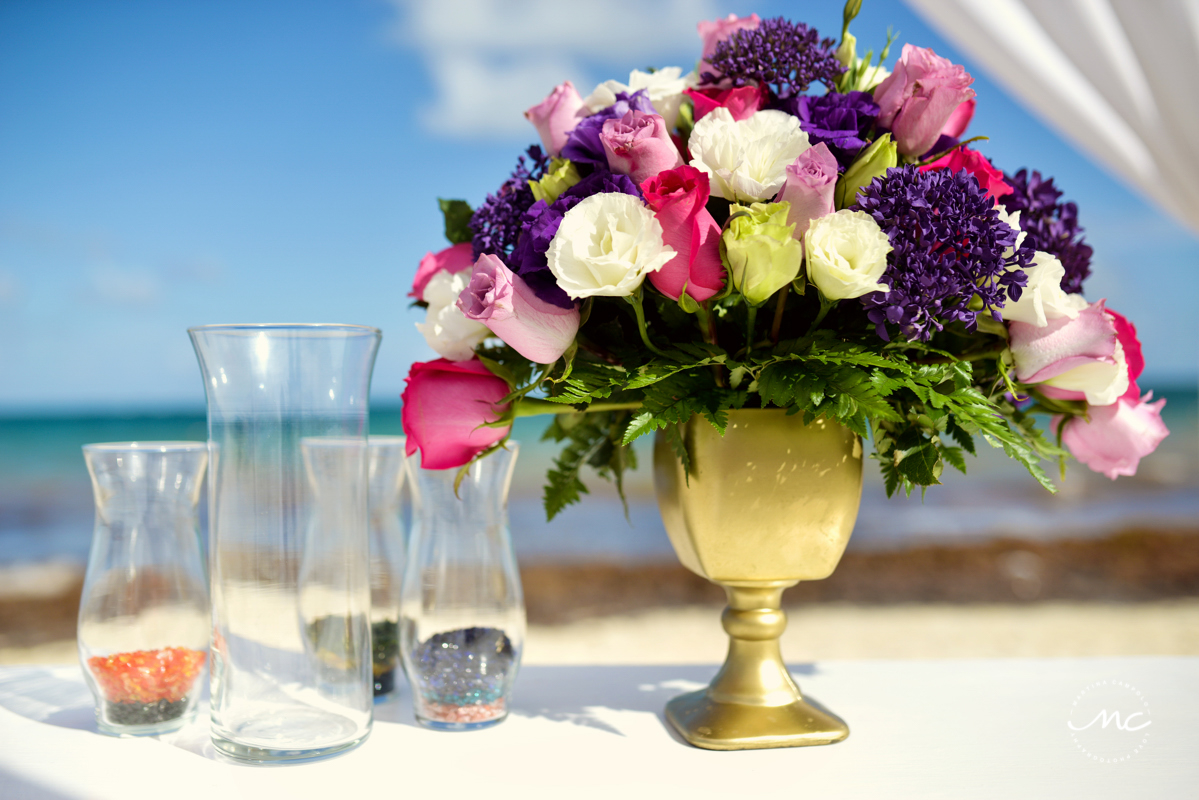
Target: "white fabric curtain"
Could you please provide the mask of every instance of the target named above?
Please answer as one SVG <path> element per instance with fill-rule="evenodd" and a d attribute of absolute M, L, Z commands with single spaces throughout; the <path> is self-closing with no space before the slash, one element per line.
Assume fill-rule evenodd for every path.
<path fill-rule="evenodd" d="M 993 78 L 1076 145 L 1123 178 L 1195 232 L 1199 234 L 1199 0 L 905 0 L 925 21 L 983 66 Z"/>

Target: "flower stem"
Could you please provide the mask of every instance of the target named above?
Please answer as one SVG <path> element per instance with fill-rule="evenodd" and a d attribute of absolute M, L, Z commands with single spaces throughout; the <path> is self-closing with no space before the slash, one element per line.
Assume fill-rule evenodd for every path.
<path fill-rule="evenodd" d="M 785 284 L 779 293 L 772 325 L 770 337 L 772 344 L 778 344 L 786 301 L 790 288 L 790 284 Z"/>
<path fill-rule="evenodd" d="M 756 321 L 757 311 L 757 306 L 750 304 L 747 309 L 746 349 L 744 349 L 747 357 L 752 350 L 753 346 L 753 335 Z"/>
<path fill-rule="evenodd" d="M 592 403 L 581 410 L 573 405 L 555 402 L 538 398 L 524 397 L 515 405 L 515 417 L 522 417 L 566 413 L 595 413 L 607 411 L 626 410 L 635 410 L 640 408 L 642 404 L 638 401 L 620 402 L 596 402 Z"/>
<path fill-rule="evenodd" d="M 639 290 L 626 298 L 633 307 L 637 321 L 639 333 L 643 342 L 650 351 L 660 356 L 667 357 L 665 353 L 651 342 L 648 335 L 647 325 L 644 313 L 641 291 Z"/>
<path fill-rule="evenodd" d="M 701 303 L 697 313 L 701 334 L 707 343 L 718 348 L 717 336 L 714 318 L 706 304 Z M 720 364 L 712 364 L 711 368 L 716 385 L 720 388 L 726 388 L 724 373 L 724 367 Z"/>
<path fill-rule="evenodd" d="M 814 332 L 832 308 L 836 305 L 838 301 L 827 299 L 820 293 L 820 309 L 817 315 L 813 321 L 808 331 L 809 335 Z"/>

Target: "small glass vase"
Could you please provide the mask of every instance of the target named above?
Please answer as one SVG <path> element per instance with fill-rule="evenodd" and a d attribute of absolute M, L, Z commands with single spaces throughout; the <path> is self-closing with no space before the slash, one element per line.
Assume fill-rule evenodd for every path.
<path fill-rule="evenodd" d="M 428 470 L 417 467 L 417 459 L 408 459 L 413 517 L 401 603 L 401 654 L 413 692 L 413 706 L 417 721 L 438 730 L 472 730 L 496 725 L 507 716 L 511 691 L 520 663 L 526 623 L 522 591 L 508 528 L 507 497 L 517 453 L 516 443 L 509 443 L 507 450 L 498 450 L 472 465 L 455 492 L 456 469 Z"/>
<path fill-rule="evenodd" d="M 405 436 L 370 436 L 368 455 L 372 666 L 375 703 L 383 702 L 397 695 L 396 677 L 400 667 L 399 644 L 399 615 L 405 544 L 403 522 L 401 516 L 401 494 L 405 478 Z"/>
<path fill-rule="evenodd" d="M 92 482 L 96 509 L 95 526 L 78 619 L 78 648 L 85 678 L 95 697 L 98 730 L 117 736 L 156 735 L 180 728 L 194 716 L 206 666 L 210 628 L 208 587 L 201 551 L 197 507 L 208 456 L 206 444 L 199 442 L 146 442 L 84 445 L 83 451 Z"/>

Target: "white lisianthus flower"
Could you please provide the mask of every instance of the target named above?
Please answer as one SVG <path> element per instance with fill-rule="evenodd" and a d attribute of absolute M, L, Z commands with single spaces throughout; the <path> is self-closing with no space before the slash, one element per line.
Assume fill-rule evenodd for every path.
<path fill-rule="evenodd" d="M 548 265 L 558 284 L 572 299 L 594 296 L 630 296 L 640 287 L 647 274 L 659 270 L 677 254 L 664 244 L 662 227 L 651 210 L 637 197 L 622 193 L 599 193 L 587 198 L 566 212 L 547 252 Z"/>
<path fill-rule="evenodd" d="M 762 110 L 741 121 L 735 121 L 727 108 L 720 107 L 710 112 L 696 123 L 688 143 L 693 158 L 690 165 L 709 175 L 712 194 L 739 203 L 749 203 L 773 199 L 785 183 L 787 166 L 811 146 L 808 137 L 795 116 L 780 110 Z"/>
<path fill-rule="evenodd" d="M 1026 236 L 1020 225 L 1020 211 L 1016 211 L 1009 214 L 1006 209 L 1002 204 L 997 204 L 995 208 L 998 214 L 1000 221 L 1008 225 L 1017 232 L 1017 239 L 1014 247 L 1008 248 L 1005 252 L 1005 259 L 1010 257 L 1014 254 L 1015 250 L 1020 248 Z"/>
<path fill-rule="evenodd" d="M 471 268 L 454 273 L 444 271 L 438 272 L 430 279 L 423 292 L 423 298 L 428 304 L 425 323 L 416 323 L 416 327 L 422 334 L 430 346 L 441 356 L 452 361 L 464 361 L 473 358 L 474 348 L 491 334 L 490 330 L 481 323 L 467 318 L 456 304 L 460 294 L 466 289 L 472 273 Z"/>
<path fill-rule="evenodd" d="M 698 77 L 694 71 L 683 76 L 681 67 L 666 67 L 651 73 L 633 69 L 626 85 L 612 79 L 600 84 L 583 102 L 591 115 L 616 103 L 616 95 L 621 92 L 631 93 L 644 89 L 656 112 L 662 117 L 669 131 L 676 126 L 679 110 L 684 98 L 684 90 L 698 84 Z"/>
<path fill-rule="evenodd" d="M 887 256 L 892 249 L 889 239 L 870 214 L 862 211 L 841 210 L 813 221 L 804 238 L 808 277 L 828 300 L 836 300 L 856 298 L 875 291 L 888 292 L 890 287 L 878 282 L 887 268 Z"/>
<path fill-rule="evenodd" d="M 1009 298 L 1002 308 L 998 309 L 1002 318 L 1009 322 L 1023 322 L 1039 327 L 1045 327 L 1049 321 L 1064 317 L 1075 318 L 1088 304 L 1082 295 L 1066 293 L 1061 287 L 1061 281 L 1065 274 L 1064 267 L 1054 255 L 1037 250 L 1031 264 L 1025 271 L 1027 282 L 1018 301 L 1013 301 Z"/>

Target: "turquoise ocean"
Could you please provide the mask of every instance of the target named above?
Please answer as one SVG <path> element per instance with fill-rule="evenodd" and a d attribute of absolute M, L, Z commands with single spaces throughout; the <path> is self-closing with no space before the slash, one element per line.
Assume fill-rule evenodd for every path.
<path fill-rule="evenodd" d="M 886 498 L 874 462 L 868 460 L 862 506 L 851 549 L 903 548 L 931 543 L 965 543 L 1002 537 L 1033 539 L 1104 536 L 1125 529 L 1199 530 L 1199 401 L 1195 387 L 1160 387 L 1156 396 L 1168 398 L 1163 417 L 1172 434 L 1155 453 L 1142 461 L 1137 476 L 1113 482 L 1073 462 L 1056 496 L 1045 491 L 1000 452 L 979 441 L 980 455 L 968 463 L 968 477 L 947 468 L 943 485 L 929 490 L 925 496 Z M 91 486 L 79 447 L 92 442 L 206 439 L 206 423 L 203 408 L 129 413 L 96 413 L 0 415 L 0 567 L 53 561 L 84 564 L 89 549 L 94 515 Z M 628 513 L 610 486 L 594 476 L 584 479 L 592 493 L 548 523 L 540 505 L 541 483 L 557 448 L 539 439 L 546 420 L 523 417 L 513 432 L 521 447 L 509 506 L 514 545 L 522 562 L 573 562 L 588 560 L 630 563 L 673 559 L 653 498 L 649 436 L 637 444 L 640 466 L 628 482 Z M 371 415 L 372 434 L 401 434 L 399 408 L 376 404 Z"/>

